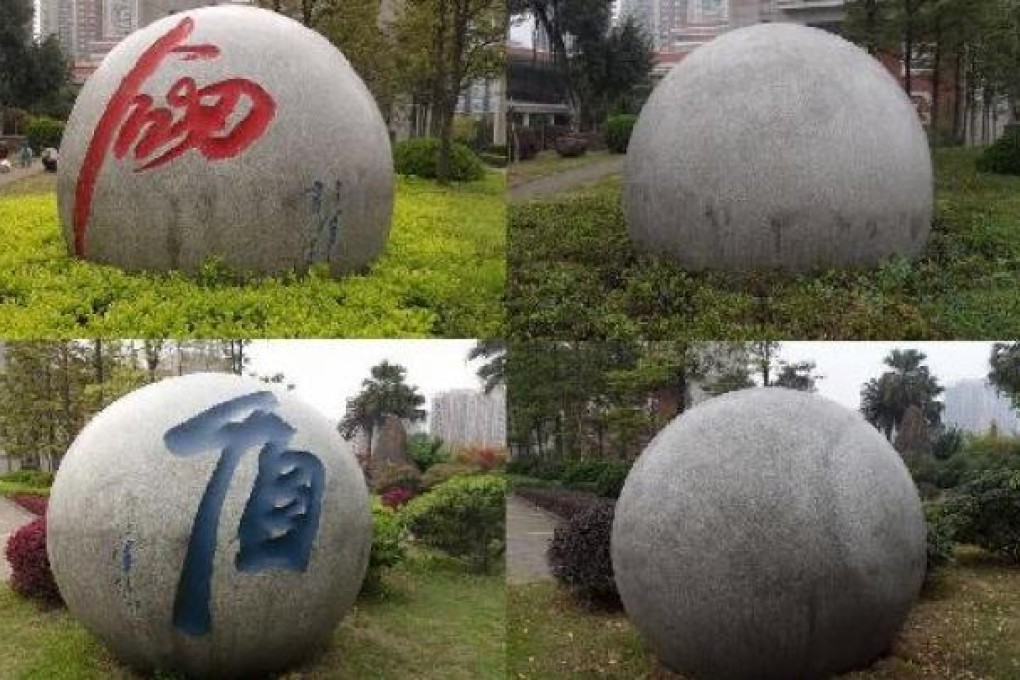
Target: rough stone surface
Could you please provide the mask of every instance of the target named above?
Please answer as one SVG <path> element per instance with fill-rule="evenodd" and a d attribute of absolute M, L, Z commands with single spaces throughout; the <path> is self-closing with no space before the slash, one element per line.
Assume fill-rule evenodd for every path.
<path fill-rule="evenodd" d="M 666 666 L 687 676 L 715 678 L 822 678 L 868 664 L 886 650 L 920 589 L 925 567 L 925 525 L 917 492 L 900 458 L 884 438 L 859 415 L 818 396 L 777 388 L 759 388 L 723 395 L 694 408 L 673 421 L 648 446 L 629 475 L 617 505 L 612 538 L 612 557 L 617 584 L 627 613 Z"/>
<path fill-rule="evenodd" d="M 653 92 L 634 129 L 627 154 L 625 203 L 629 232 L 638 250 L 670 258 L 687 269 L 784 269 L 799 271 L 836 266 L 871 266 L 894 254 L 915 258 L 927 242 L 933 210 L 933 177 L 927 140 L 911 102 L 883 66 L 854 45 L 821 30 L 775 22 L 732 31 L 691 53 Z"/>
<path fill-rule="evenodd" d="M 370 476 L 373 477 L 388 466 L 407 466 L 420 473 L 418 466 L 408 453 L 406 428 L 400 418 L 388 413 L 384 418 L 382 424 L 374 433 L 371 455 L 370 468 Z"/>
<path fill-rule="evenodd" d="M 195 270 L 215 259 L 236 270 L 270 272 L 305 270 L 311 263 L 327 262 L 334 275 L 363 268 L 383 250 L 390 226 L 394 183 L 388 132 L 372 96 L 344 57 L 324 37 L 277 13 L 251 7 L 219 6 L 173 14 L 130 35 L 109 54 L 80 92 L 63 137 L 58 182 L 60 217 L 71 254 L 131 270 Z M 151 98 L 152 111 L 143 120 L 145 96 Z"/>
<path fill-rule="evenodd" d="M 328 640 L 360 590 L 371 544 L 371 520 L 365 480 L 353 457 L 327 419 L 297 399 L 254 380 L 223 374 L 196 374 L 162 381 L 133 392 L 98 414 L 74 441 L 56 476 L 48 510 L 48 551 L 55 578 L 71 613 L 127 663 L 142 669 L 172 669 L 199 677 L 247 677 L 284 668 L 310 655 Z"/>

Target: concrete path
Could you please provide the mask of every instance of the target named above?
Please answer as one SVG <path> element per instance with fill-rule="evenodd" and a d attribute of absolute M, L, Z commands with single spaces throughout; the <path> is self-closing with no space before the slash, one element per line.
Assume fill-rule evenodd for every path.
<path fill-rule="evenodd" d="M 558 520 L 556 516 L 539 508 L 522 498 L 511 494 L 507 507 L 507 578 L 512 585 L 553 579 L 546 561 L 546 552 L 552 537 L 554 528 Z"/>
<path fill-rule="evenodd" d="M 34 520 L 37 517 L 5 497 L 0 496 L 0 581 L 6 582 L 9 578 L 11 572 L 9 564 L 3 554 L 11 534 L 24 525 Z"/>
<path fill-rule="evenodd" d="M 620 155 L 599 162 L 543 177 L 510 189 L 508 193 L 510 202 L 521 202 L 545 197 L 566 192 L 581 186 L 596 182 L 611 175 L 623 173 L 624 156 Z"/>
<path fill-rule="evenodd" d="M 17 158 L 11 160 L 14 167 L 12 171 L 4 174 L 0 174 L 0 186 L 40 173 L 44 171 L 41 161 L 39 159 L 35 159 L 29 168 L 21 168 L 18 163 Z"/>

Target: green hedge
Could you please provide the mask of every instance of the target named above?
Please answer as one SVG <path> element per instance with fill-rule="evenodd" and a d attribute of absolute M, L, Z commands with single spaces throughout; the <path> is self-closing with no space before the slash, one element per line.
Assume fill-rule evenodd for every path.
<path fill-rule="evenodd" d="M 1012 175 L 1020 175 L 1020 125 L 1009 125 L 1000 139 L 983 151 L 976 161 L 976 168 L 981 172 Z"/>
<path fill-rule="evenodd" d="M 31 119 L 26 131 L 29 144 L 37 153 L 48 147 L 59 148 L 65 126 L 64 122 L 41 116 Z"/>
<path fill-rule="evenodd" d="M 378 590 L 383 570 L 397 566 L 406 558 L 406 549 L 403 523 L 396 512 L 382 505 L 377 496 L 372 498 L 373 537 L 368 567 L 361 590 L 368 592 Z"/>
<path fill-rule="evenodd" d="M 636 123 L 638 116 L 631 114 L 622 114 L 609 117 L 607 120 L 604 133 L 606 143 L 610 151 L 614 153 L 626 153 L 633 128 Z"/>
<path fill-rule="evenodd" d="M 436 178 L 440 142 L 437 138 L 424 137 L 412 139 L 397 143 L 394 150 L 394 164 L 396 172 L 403 175 L 414 176 L 432 179 Z M 471 181 L 483 179 L 485 173 L 484 166 L 477 156 L 465 145 L 454 142 L 451 147 L 450 170 L 450 179 L 456 181 Z"/>

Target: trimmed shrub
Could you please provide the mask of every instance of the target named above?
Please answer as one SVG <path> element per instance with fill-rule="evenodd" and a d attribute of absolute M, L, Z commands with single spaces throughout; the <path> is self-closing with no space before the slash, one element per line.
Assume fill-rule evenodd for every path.
<path fill-rule="evenodd" d="M 492 471 L 503 466 L 506 459 L 506 450 L 497 447 L 487 446 L 468 446 L 459 450 L 455 458 L 456 462 L 476 467 L 485 472 Z"/>
<path fill-rule="evenodd" d="M 4 553 L 11 566 L 12 572 L 10 583 L 12 590 L 24 596 L 50 603 L 61 603 L 61 598 L 50 567 L 46 549 L 46 517 L 42 516 L 23 526 L 10 536 Z"/>
<path fill-rule="evenodd" d="M 428 470 L 422 477 L 421 484 L 424 489 L 430 489 L 449 480 L 459 476 L 481 474 L 482 470 L 477 466 L 459 462 L 449 462 L 447 463 L 438 463 Z"/>
<path fill-rule="evenodd" d="M 11 472 L 0 476 L 0 481 L 10 482 L 32 486 L 47 488 L 52 486 L 54 477 L 53 473 L 37 470 L 26 470 L 28 469 Z"/>
<path fill-rule="evenodd" d="M 408 531 L 424 544 L 465 560 L 472 570 L 481 572 L 489 570 L 505 550 L 505 526 L 507 481 L 498 475 L 457 476 L 411 501 L 402 510 Z"/>
<path fill-rule="evenodd" d="M 401 487 L 392 487 L 380 496 L 381 501 L 383 505 L 389 508 L 396 509 L 405 504 L 417 495 L 412 489 Z"/>
<path fill-rule="evenodd" d="M 991 552 L 1005 556 L 1016 562 L 1020 562 L 1020 472 L 1004 469 L 987 471 L 971 478 L 960 487 L 957 493 L 944 504 L 944 512 L 951 516 L 956 541 L 975 544 Z"/>
<path fill-rule="evenodd" d="M 384 492 L 392 488 L 399 487 L 419 491 L 422 486 L 421 475 L 416 469 L 409 465 L 399 465 L 388 463 L 373 475 L 370 484 L 372 490 L 378 493 Z"/>
<path fill-rule="evenodd" d="M 994 143 L 982 152 L 975 163 L 977 168 L 980 172 L 1013 175 L 1020 175 L 1020 125 L 1013 124 L 1007 127 L 1002 136 Z"/>
<path fill-rule="evenodd" d="M 29 123 L 26 132 L 29 144 L 35 150 L 37 155 L 46 147 L 59 148 L 65 126 L 63 122 L 46 117 L 40 116 L 32 119 Z"/>
<path fill-rule="evenodd" d="M 421 137 L 407 140 L 396 144 L 394 151 L 394 161 L 395 171 L 400 174 L 432 179 L 436 178 L 438 156 L 440 147 L 440 140 L 429 137 Z M 454 181 L 472 181 L 482 179 L 485 175 L 485 170 L 481 161 L 468 147 L 458 143 L 453 143 L 451 148 L 450 169 L 450 179 Z"/>
<path fill-rule="evenodd" d="M 631 468 L 631 464 L 626 463 L 622 461 L 610 460 L 603 468 L 596 482 L 596 492 L 601 496 L 614 499 L 618 498 Z"/>
<path fill-rule="evenodd" d="M 609 117 L 606 122 L 604 133 L 605 140 L 608 147 L 611 152 L 621 154 L 626 153 L 633 128 L 636 123 L 638 116 L 631 114 L 622 114 Z"/>
<path fill-rule="evenodd" d="M 952 521 L 943 511 L 941 507 L 934 505 L 926 505 L 925 510 L 927 533 L 927 549 L 926 572 L 925 579 L 927 583 L 937 570 L 954 562 L 955 548 Z"/>
<path fill-rule="evenodd" d="M 525 455 L 519 455 L 507 461 L 506 470 L 508 473 L 526 476 L 534 476 L 533 471 L 537 466 L 539 461 L 535 456 Z"/>
<path fill-rule="evenodd" d="M 11 497 L 12 501 L 33 514 L 40 516 L 45 515 L 48 505 L 48 497 L 44 496 L 28 494 L 17 494 Z"/>
<path fill-rule="evenodd" d="M 614 577 L 611 556 L 610 544 L 615 507 L 615 503 L 608 501 L 600 501 L 558 524 L 548 550 L 547 558 L 554 577 L 583 604 L 614 609 L 620 608 L 621 604 Z"/>
<path fill-rule="evenodd" d="M 560 136 L 555 142 L 555 150 L 560 157 L 578 157 L 584 155 L 588 149 L 588 140 L 582 137 L 570 136 Z"/>
<path fill-rule="evenodd" d="M 540 133 L 536 130 L 529 128 L 522 127 L 514 129 L 514 143 L 513 148 L 514 154 L 512 160 L 517 161 L 524 161 L 532 159 L 538 154 L 541 149 L 541 140 Z"/>
<path fill-rule="evenodd" d="M 421 471 L 425 472 L 437 463 L 446 462 L 449 457 L 440 438 L 421 433 L 417 433 L 409 436 L 407 440 L 407 452 L 409 456 L 418 466 Z"/>
<path fill-rule="evenodd" d="M 515 493 L 533 503 L 539 507 L 560 517 L 566 519 L 586 510 L 603 499 L 593 493 L 567 489 L 543 488 L 521 486 L 514 489 Z"/>
<path fill-rule="evenodd" d="M 361 590 L 369 593 L 379 589 L 383 570 L 396 566 L 406 558 L 406 549 L 403 526 L 399 516 L 394 510 L 387 508 L 377 499 L 373 499 L 372 513 L 373 525 L 372 544 L 368 566 Z"/>

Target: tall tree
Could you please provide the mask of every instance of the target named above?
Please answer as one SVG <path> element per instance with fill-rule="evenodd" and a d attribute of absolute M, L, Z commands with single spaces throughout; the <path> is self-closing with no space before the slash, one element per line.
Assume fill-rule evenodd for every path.
<path fill-rule="evenodd" d="M 421 395 L 416 386 L 406 384 L 406 368 L 384 361 L 370 369 L 370 377 L 364 380 L 359 394 L 347 400 L 346 411 L 338 426 L 338 430 L 345 439 L 352 439 L 359 431 L 365 434 L 368 444 L 368 453 L 370 458 L 372 436 L 388 414 L 405 420 L 420 421 L 426 417 L 426 412 L 423 408 L 425 397 Z"/>
<path fill-rule="evenodd" d="M 987 378 L 1000 394 L 1007 396 L 1012 402 L 1014 409 L 1020 409 L 1020 343 L 994 343 L 989 361 L 990 368 Z"/>
<path fill-rule="evenodd" d="M 506 380 L 506 359 L 507 343 L 503 340 L 478 340 L 475 345 L 468 353 L 468 360 L 486 359 L 486 362 L 477 370 L 477 375 L 483 382 L 484 390 L 487 394 L 500 385 L 504 385 Z"/>
<path fill-rule="evenodd" d="M 882 431 L 890 442 L 898 429 L 908 408 L 915 406 L 920 409 L 930 430 L 940 427 L 943 405 L 936 399 L 944 390 L 924 363 L 926 355 L 920 351 L 895 349 L 883 361 L 891 370 L 867 382 L 861 390 L 861 410 L 867 420 L 878 429 Z"/>

